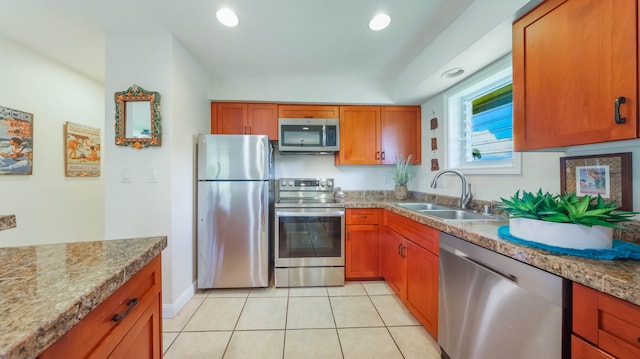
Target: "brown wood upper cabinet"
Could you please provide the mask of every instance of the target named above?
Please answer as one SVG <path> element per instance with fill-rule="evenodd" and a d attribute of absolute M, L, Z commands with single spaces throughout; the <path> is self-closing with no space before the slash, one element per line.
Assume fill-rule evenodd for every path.
<path fill-rule="evenodd" d="M 637 117 L 638 101 L 637 91 L 638 77 L 638 0 L 549 0 L 542 3 L 513 24 L 513 50 L 514 150 L 519 151 L 612 141 L 638 137 L 638 121 Z"/>
<path fill-rule="evenodd" d="M 279 105 L 278 108 L 279 118 L 339 118 L 339 106 L 327 105 Z"/>
<path fill-rule="evenodd" d="M 421 113 L 420 106 L 340 106 L 340 151 L 336 156 L 336 165 L 345 165 L 393 164 L 398 157 L 412 156 L 414 164 L 421 164 Z"/>
<path fill-rule="evenodd" d="M 211 133 L 218 134 L 241 134 L 268 135 L 270 140 L 278 140 L 278 105 L 266 103 L 221 103 L 211 102 Z"/>

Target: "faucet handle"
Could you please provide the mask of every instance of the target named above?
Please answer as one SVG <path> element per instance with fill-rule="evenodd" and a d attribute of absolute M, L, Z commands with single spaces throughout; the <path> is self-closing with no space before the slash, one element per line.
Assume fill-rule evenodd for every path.
<path fill-rule="evenodd" d="M 471 192 L 471 185 L 469 182 L 468 186 L 468 190 L 467 192 L 463 194 L 462 201 L 462 208 L 466 209 L 468 205 L 471 201 L 473 197 L 472 193 Z"/>

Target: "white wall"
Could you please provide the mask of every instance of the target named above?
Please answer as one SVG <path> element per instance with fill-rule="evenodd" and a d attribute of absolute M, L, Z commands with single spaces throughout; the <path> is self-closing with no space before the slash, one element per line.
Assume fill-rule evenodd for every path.
<path fill-rule="evenodd" d="M 540 188 L 551 193 L 558 193 L 560 189 L 560 181 L 559 158 L 564 154 L 560 152 L 527 152 L 522 154 L 522 174 L 512 175 L 499 174 L 491 175 L 466 175 L 468 183 L 472 184 L 472 195 L 477 199 L 499 201 L 499 198 L 513 195 L 517 190 L 536 191 Z M 441 170 L 446 169 L 446 164 L 444 158 L 444 152 L 446 147 L 445 124 L 447 120 L 444 116 L 445 101 L 443 95 L 439 95 L 422 105 L 422 151 L 423 164 L 420 168 L 417 180 L 410 188 L 417 188 L 423 191 L 454 196 L 460 196 L 461 188 L 460 179 L 456 176 L 444 176 L 439 179 L 437 189 L 431 189 L 430 184 L 436 173 L 431 171 L 430 162 L 432 158 L 437 158 Z M 439 125 L 436 131 L 430 130 L 430 119 L 434 117 L 438 118 Z M 431 149 L 430 139 L 435 136 L 437 138 L 438 150 L 434 153 Z"/>
<path fill-rule="evenodd" d="M 103 155 L 103 173 L 100 177 L 84 178 L 65 177 L 64 164 L 65 149 L 63 126 L 67 121 L 97 128 L 104 129 L 104 92 L 102 84 L 24 47 L 0 38 L 0 77 L 2 81 L 0 88 L 0 105 L 34 114 L 34 131 L 33 174 L 26 176 L 0 175 L 0 214 L 16 214 L 17 228 L 0 232 L 0 246 L 10 246 L 103 239 L 104 195 L 103 191 L 104 169 L 104 150 Z M 102 130 L 102 144 L 105 137 Z"/>
<path fill-rule="evenodd" d="M 149 91 L 158 91 L 161 97 L 162 135 L 161 145 L 137 150 L 130 147 L 116 146 L 113 141 L 108 141 L 106 148 L 109 159 L 105 165 L 105 192 L 109 194 L 105 200 L 105 235 L 107 239 L 164 235 L 168 236 L 168 247 L 163 253 L 163 299 L 166 314 L 171 317 L 193 293 L 193 269 L 194 261 L 193 214 L 194 136 L 199 132 L 206 131 L 209 126 L 206 74 L 200 65 L 196 63 L 180 43 L 170 35 L 158 35 L 109 33 L 106 40 L 106 101 L 113 104 L 113 94 L 136 84 Z M 111 119 L 115 116 L 115 106 L 107 106 L 107 138 L 115 138 Z M 131 169 L 130 182 L 122 182 L 122 172 Z M 156 182 L 149 181 L 149 171 L 156 171 Z"/>
<path fill-rule="evenodd" d="M 335 179 L 335 185 L 340 187 L 344 190 L 393 190 L 395 185 L 392 179 L 393 165 L 379 166 L 334 166 L 334 155 L 281 155 L 276 152 L 275 161 L 275 178 L 290 177 L 326 177 Z"/>

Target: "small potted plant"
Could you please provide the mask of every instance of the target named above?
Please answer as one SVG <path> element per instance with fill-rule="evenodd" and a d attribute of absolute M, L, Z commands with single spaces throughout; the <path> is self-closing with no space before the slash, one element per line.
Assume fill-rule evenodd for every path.
<path fill-rule="evenodd" d="M 412 171 L 412 156 L 410 155 L 405 159 L 399 156 L 395 163 L 395 169 L 393 174 L 395 185 L 394 191 L 394 195 L 397 200 L 403 200 L 407 198 L 408 193 L 407 184 L 410 180 L 412 176 L 411 169 Z"/>
<path fill-rule="evenodd" d="M 614 227 L 624 229 L 621 223 L 628 221 L 638 212 L 619 211 L 615 201 L 606 202 L 600 195 L 594 197 L 587 195 L 580 197 L 573 193 L 562 195 L 543 193 L 540 188 L 537 193 L 522 191 L 522 197 L 519 190 L 509 199 L 501 198 L 502 204 L 501 208 L 510 215 L 509 224 L 509 230 L 511 235 L 522 239 L 559 247 L 582 249 L 612 249 L 612 236 Z"/>

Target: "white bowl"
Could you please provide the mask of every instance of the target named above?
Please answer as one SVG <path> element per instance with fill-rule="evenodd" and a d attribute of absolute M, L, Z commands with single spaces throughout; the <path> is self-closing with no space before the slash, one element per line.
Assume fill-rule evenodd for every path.
<path fill-rule="evenodd" d="M 552 246 L 577 249 L 611 249 L 612 245 L 613 229 L 609 227 L 597 226 L 590 227 L 571 223 L 558 223 L 522 218 L 513 218 L 509 220 L 510 234 L 518 238 Z"/>

